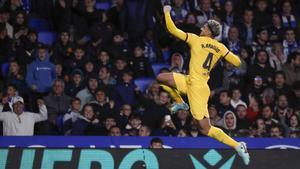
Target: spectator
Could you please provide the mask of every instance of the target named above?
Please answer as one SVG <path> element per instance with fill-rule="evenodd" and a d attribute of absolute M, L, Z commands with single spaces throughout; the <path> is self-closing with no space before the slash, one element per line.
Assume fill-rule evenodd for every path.
<path fill-rule="evenodd" d="M 201 0 L 199 5 L 200 9 L 195 11 L 197 16 L 198 25 L 196 26 L 203 26 L 205 22 L 209 20 L 213 15 L 213 9 L 211 8 L 212 4 L 211 6 L 211 0 Z"/>
<path fill-rule="evenodd" d="M 258 96 L 254 96 L 250 95 L 248 96 L 249 104 L 247 110 L 247 118 L 250 122 L 251 123 L 255 121 L 258 117 L 260 111 L 261 101 Z"/>
<path fill-rule="evenodd" d="M 262 77 L 263 81 L 264 84 L 268 84 L 272 82 L 272 78 L 274 75 L 274 69 L 270 67 L 269 62 L 269 57 L 267 51 L 263 50 L 258 50 L 255 54 L 254 64 L 249 66 L 248 70 L 247 71 L 248 75 L 247 75 L 249 79 L 254 79 L 254 77 L 258 75 Z"/>
<path fill-rule="evenodd" d="M 273 12 L 272 15 L 272 25 L 270 29 L 270 41 L 281 41 L 283 38 L 284 32 L 284 28 L 283 28 L 280 16 L 280 14 L 276 12 Z"/>
<path fill-rule="evenodd" d="M 121 129 L 117 126 L 112 126 L 109 131 L 109 136 L 122 136 L 121 131 Z"/>
<path fill-rule="evenodd" d="M 246 108 L 247 106 L 245 102 L 241 100 L 242 96 L 241 90 L 240 89 L 236 87 L 236 88 L 231 89 L 231 94 L 230 94 L 232 97 L 230 103 L 234 109 L 236 109 L 238 105 L 244 105 Z"/>
<path fill-rule="evenodd" d="M 222 20 L 226 25 L 231 26 L 235 23 L 237 22 L 237 18 L 234 2 L 231 0 L 226 0 L 224 3 L 224 8 L 222 12 Z"/>
<path fill-rule="evenodd" d="M 159 138 L 152 138 L 150 142 L 150 144 L 149 148 L 154 149 L 162 149 L 163 147 L 163 141 Z"/>
<path fill-rule="evenodd" d="M 260 97 L 260 96 L 264 89 L 265 88 L 263 84 L 263 80 L 261 76 L 257 75 L 253 80 L 254 81 L 250 87 L 249 88 L 248 86 L 247 95 L 251 95 L 256 97 Z"/>
<path fill-rule="evenodd" d="M 230 94 L 228 90 L 222 90 L 221 92 L 220 90 L 219 97 L 219 103 L 218 108 L 220 116 L 223 117 L 226 111 L 234 111 L 234 109 L 231 104 L 230 101 L 231 103 L 231 98 Z"/>
<path fill-rule="evenodd" d="M 11 15 L 9 11 L 10 10 L 4 7 L 0 9 L 0 17 L 1 15 L 0 23 L 3 24 L 4 28 L 6 28 L 7 34 L 8 38 L 13 38 L 13 31 L 14 33 L 13 27 L 10 23 L 9 20 Z M 8 0 L 7 2 L 9 2 Z"/>
<path fill-rule="evenodd" d="M 254 42 L 252 44 L 252 48 L 254 53 L 261 50 L 266 50 L 264 51 L 270 52 L 271 50 L 271 44 L 269 42 L 269 33 L 267 28 L 265 27 L 261 27 L 256 30 L 256 38 Z"/>
<path fill-rule="evenodd" d="M 75 97 L 77 93 L 83 89 L 84 87 L 85 81 L 83 72 L 79 69 L 74 69 L 76 70 L 73 70 L 70 77 L 72 79 L 67 83 L 66 88 L 66 94 L 71 97 Z"/>
<path fill-rule="evenodd" d="M 154 130 L 154 135 L 159 136 L 176 136 L 177 134 L 177 129 L 172 120 L 170 115 L 165 115 L 161 122 L 161 125 L 159 129 L 155 131 Z"/>
<path fill-rule="evenodd" d="M 295 81 L 299 81 L 300 79 L 300 53 L 296 52 L 289 54 L 289 58 L 286 64 L 283 65 L 282 71 L 285 73 L 286 77 L 286 82 L 288 85 L 292 85 Z"/>
<path fill-rule="evenodd" d="M 287 96 L 285 95 L 279 95 L 277 98 L 275 108 L 275 110 L 281 123 L 285 123 L 285 120 L 291 116 L 293 112 L 289 106 L 289 101 L 288 103 Z"/>
<path fill-rule="evenodd" d="M 87 83 L 87 87 L 86 87 L 78 92 L 76 95 L 76 97 L 78 97 L 81 101 L 81 107 L 83 107 L 86 103 L 90 103 L 89 102 L 94 100 L 94 95 L 98 88 L 98 84 L 97 77 L 93 76 L 89 77 L 88 78 Z"/>
<path fill-rule="evenodd" d="M 28 34 L 27 34 L 26 38 L 22 39 L 21 38 L 21 43 L 20 45 L 16 47 L 16 60 L 24 70 L 26 69 L 28 64 L 32 63 L 36 58 L 34 57 L 36 56 L 35 54 L 37 50 L 36 50 L 38 46 L 38 33 L 33 30 L 29 30 Z"/>
<path fill-rule="evenodd" d="M 282 129 L 279 125 L 273 125 L 272 127 L 271 125 L 270 134 L 269 133 L 270 137 L 277 138 L 283 138 L 283 134 Z"/>
<path fill-rule="evenodd" d="M 176 112 L 176 116 L 173 119 L 175 127 L 179 130 L 185 128 L 185 129 L 189 129 L 190 127 L 191 122 L 191 118 L 188 111 L 184 110 L 180 110 Z"/>
<path fill-rule="evenodd" d="M 106 14 L 108 19 L 108 22 L 112 24 L 114 26 L 118 28 L 120 28 L 120 14 L 124 8 L 124 0 L 116 0 L 115 2 L 115 6 L 114 6 L 109 9 L 108 10 Z"/>
<path fill-rule="evenodd" d="M 124 72 L 122 77 L 123 81 L 120 83 L 119 83 L 116 85 L 113 97 L 115 101 L 116 109 L 119 109 L 121 105 L 126 104 L 135 105 L 137 100 L 135 94 L 135 89 L 138 87 L 134 84 L 133 79 L 133 73 L 131 72 Z"/>
<path fill-rule="evenodd" d="M 99 86 L 103 88 L 107 91 L 107 95 L 108 94 L 110 98 L 112 95 L 113 90 L 116 84 L 116 79 L 113 78 L 111 72 L 111 71 L 108 67 L 104 66 L 102 67 L 100 67 L 98 75 L 99 81 Z"/>
<path fill-rule="evenodd" d="M 171 64 L 169 69 L 173 72 L 181 73 L 185 74 L 186 72 L 185 68 L 183 55 L 178 52 L 174 53 L 171 56 Z"/>
<path fill-rule="evenodd" d="M 31 88 L 32 92 L 40 94 L 45 95 L 50 91 L 52 83 L 56 79 L 55 66 L 49 60 L 49 54 L 45 45 L 40 45 L 38 48 L 36 60 L 29 65 L 28 70 L 26 76 L 26 81 L 29 87 Z"/>
<path fill-rule="evenodd" d="M 208 109 L 210 120 L 212 125 L 215 126 L 222 126 L 223 124 L 222 118 L 219 115 L 218 109 L 217 109 L 216 105 L 213 104 L 209 104 Z"/>
<path fill-rule="evenodd" d="M 192 125 L 191 128 L 190 132 L 189 130 L 189 135 L 192 137 L 197 137 L 201 136 L 201 134 L 196 126 Z"/>
<path fill-rule="evenodd" d="M 126 133 L 130 136 L 137 136 L 140 128 L 141 128 L 142 124 L 142 122 L 141 117 L 137 114 L 131 114 L 128 119 L 128 122 L 126 126 L 125 125 L 125 129 Z"/>
<path fill-rule="evenodd" d="M 14 36 L 13 36 L 18 46 L 19 44 L 20 46 L 20 40 L 24 38 L 26 38 L 27 35 L 29 30 L 27 21 L 28 23 L 27 17 L 25 11 L 20 10 L 22 11 L 17 11 L 14 17 L 12 23 L 13 21 L 14 32 Z"/>
<path fill-rule="evenodd" d="M 101 134 L 101 128 L 98 120 L 92 106 L 88 104 L 85 104 L 82 110 L 81 116 L 78 117 L 78 118 L 75 122 L 72 127 L 71 135 L 97 135 Z"/>
<path fill-rule="evenodd" d="M 239 85 L 243 86 L 242 85 L 241 73 L 238 68 L 236 68 L 230 63 L 226 61 L 222 63 L 224 68 L 223 73 L 223 78 L 222 82 L 223 84 L 222 88 L 227 89 L 231 88 L 233 86 Z"/>
<path fill-rule="evenodd" d="M 80 116 L 80 107 L 81 103 L 80 99 L 75 97 L 76 98 L 72 98 L 71 103 L 70 109 L 68 111 L 64 116 L 63 119 L 63 126 L 65 134 L 70 134 L 73 124 L 77 121 Z"/>
<path fill-rule="evenodd" d="M 274 105 L 275 99 L 275 93 L 273 89 L 271 88 L 268 88 L 264 89 L 264 90 L 261 95 L 261 97 L 263 105 Z"/>
<path fill-rule="evenodd" d="M 283 51 L 283 47 L 281 43 L 279 42 L 274 42 L 272 45 L 272 49 L 269 53 L 270 58 L 269 59 L 269 63 L 272 68 L 276 71 L 280 71 L 282 68 L 283 64 L 285 64 L 287 60 L 287 56 L 285 55 Z"/>
<path fill-rule="evenodd" d="M 66 30 L 64 30 L 60 32 L 59 41 L 54 45 L 53 54 L 51 59 L 53 63 L 59 63 L 63 64 L 66 61 L 72 57 L 75 48 L 75 44 L 70 40 L 70 33 Z"/>
<path fill-rule="evenodd" d="M 42 121 L 47 120 L 47 109 L 42 100 L 38 100 L 39 111 L 40 113 L 39 114 L 30 112 L 25 112 L 24 109 L 24 101 L 22 97 L 18 96 L 13 98 L 12 105 L 13 108 L 11 112 L 1 112 L 0 115 L 0 119 L 3 123 L 3 135 L 6 136 L 32 136 L 34 133 L 34 123 Z"/>
<path fill-rule="evenodd" d="M 251 45 L 255 37 L 256 28 L 254 24 L 253 23 L 253 11 L 250 9 L 245 9 L 243 15 L 243 19 L 239 27 L 241 40 L 245 42 L 247 46 L 248 45 Z"/>
<path fill-rule="evenodd" d="M 115 118 L 113 116 L 109 116 L 105 118 L 103 122 L 104 126 L 104 135 L 108 135 L 111 128 L 112 127 L 117 125 Z"/>
<path fill-rule="evenodd" d="M 130 66 L 131 66 L 133 72 L 135 72 L 135 76 L 136 78 L 141 77 L 153 77 L 154 75 L 151 65 L 148 58 L 146 58 L 144 54 L 145 50 L 144 45 L 140 44 L 136 44 L 133 49 L 134 49 L 133 56 L 130 62 Z"/>
<path fill-rule="evenodd" d="M 235 111 L 237 118 L 237 122 L 236 127 L 238 130 L 243 129 L 249 129 L 250 123 L 247 118 L 247 106 L 243 104 L 239 104 L 235 109 Z"/>
<path fill-rule="evenodd" d="M 228 38 L 223 42 L 225 46 L 227 46 L 229 50 L 233 52 L 234 54 L 238 54 L 240 53 L 240 49 L 244 46 L 244 44 L 239 38 L 239 32 L 238 27 L 234 26 L 231 26 L 229 29 L 228 34 Z"/>
<path fill-rule="evenodd" d="M 182 21 L 184 22 L 178 25 L 178 26 L 182 31 L 186 32 L 190 32 L 196 34 L 200 34 L 200 31 L 198 26 L 196 26 L 197 24 L 197 19 L 195 13 L 191 12 L 189 12 L 186 16 L 184 21 Z"/>
<path fill-rule="evenodd" d="M 82 70 L 84 70 L 84 74 L 88 77 L 90 76 L 97 75 L 98 71 L 96 65 L 95 66 L 92 60 L 87 60 L 84 65 L 84 69 Z"/>
<path fill-rule="evenodd" d="M 188 131 L 187 130 L 183 128 L 184 129 L 180 129 L 178 132 L 177 137 L 188 137 Z"/>
<path fill-rule="evenodd" d="M 144 54 L 147 59 L 148 57 L 149 62 L 151 63 L 158 62 L 162 62 L 164 60 L 162 55 L 162 51 L 161 49 L 155 33 L 155 32 L 149 29 L 150 30 L 147 30 L 143 39 L 143 43 L 145 44 L 145 49 Z"/>
<path fill-rule="evenodd" d="M 292 3 L 290 1 L 286 0 L 282 3 L 282 18 L 281 18 L 283 22 L 283 26 L 286 28 L 296 28 L 297 26 L 298 19 L 296 17 L 293 12 L 292 5 Z"/>
<path fill-rule="evenodd" d="M 294 132 L 299 132 L 300 130 L 300 121 L 298 115 L 294 114 L 288 119 L 288 136 L 292 134 Z"/>
<path fill-rule="evenodd" d="M 117 116 L 117 121 L 120 127 L 123 129 L 127 126 L 125 125 L 128 124 L 129 117 L 132 113 L 132 108 L 130 104 L 125 104 L 121 106 L 120 112 Z"/>
<path fill-rule="evenodd" d="M 271 106 L 269 105 L 264 105 L 262 109 L 262 118 L 263 118 L 265 122 L 267 132 L 270 128 L 271 130 L 271 126 L 272 126 L 279 123 L 276 119 L 273 118 L 274 114 L 274 113 Z"/>
<path fill-rule="evenodd" d="M 105 117 L 109 116 L 114 114 L 114 101 L 112 100 L 109 101 L 107 96 L 105 90 L 101 89 L 98 89 L 95 93 L 95 100 L 90 102 L 89 104 L 93 106 L 96 114 L 99 119 L 105 119 Z"/>
<path fill-rule="evenodd" d="M 2 98 L 2 102 L 3 110 L 1 111 L 5 111 L 9 112 L 13 110 L 12 104 L 13 104 L 14 97 L 20 96 L 19 95 L 19 94 L 18 90 L 15 85 L 10 84 L 6 87 L 6 91 L 4 97 Z"/>
<path fill-rule="evenodd" d="M 4 63 L 9 61 L 10 56 L 12 53 L 12 48 L 13 42 L 11 38 L 9 37 L 8 36 L 7 29 L 4 24 L 1 24 L 1 19 L 0 21 L 0 64 L 2 65 Z"/>
<path fill-rule="evenodd" d="M 283 71 L 279 71 L 275 73 L 274 82 L 276 83 L 273 85 L 273 89 L 276 95 L 276 96 L 283 95 L 289 95 L 291 93 L 290 86 L 286 84 L 286 77 Z"/>
<path fill-rule="evenodd" d="M 285 31 L 283 42 L 282 42 L 284 50 L 284 55 L 288 56 L 292 53 L 296 51 L 299 47 L 299 42 L 297 42 L 296 38 L 296 34 L 294 30 L 295 29 L 287 28 Z"/>
<path fill-rule="evenodd" d="M 256 119 L 256 120 L 252 128 L 252 132 L 251 130 L 252 134 L 250 134 L 254 137 L 266 137 L 267 135 L 265 121 L 263 119 L 260 118 Z"/>
<path fill-rule="evenodd" d="M 112 70 L 112 77 L 118 81 L 116 82 L 122 82 L 122 77 L 124 72 L 129 71 L 129 68 L 127 67 L 127 63 L 125 58 L 121 57 L 117 57 L 116 59 L 115 57 L 114 66 Z"/>
<path fill-rule="evenodd" d="M 53 91 L 49 95 L 44 98 L 45 102 L 45 104 L 47 107 L 48 111 L 48 115 L 63 115 L 68 112 L 70 101 L 71 103 L 71 97 L 67 96 L 64 92 L 65 85 L 64 81 L 60 79 L 56 79 L 53 83 Z"/>
<path fill-rule="evenodd" d="M 151 131 L 150 127 L 146 126 L 147 125 L 142 125 L 139 130 L 138 132 L 138 136 L 150 136 L 151 135 Z"/>
<path fill-rule="evenodd" d="M 228 135 L 232 137 L 237 135 L 236 125 L 237 121 L 235 114 L 231 111 L 227 111 L 224 113 L 223 122 L 224 132 L 228 134 Z"/>
<path fill-rule="evenodd" d="M 76 69 L 84 70 L 84 65 L 88 58 L 87 57 L 85 53 L 85 50 L 83 46 L 78 46 L 75 48 L 74 55 L 71 59 L 70 57 L 65 63 L 64 66 L 65 67 L 67 68 L 67 72 L 71 72 Z"/>
<path fill-rule="evenodd" d="M 255 25 L 264 26 L 266 26 L 267 27 L 271 25 L 271 16 L 269 11 L 267 11 L 268 9 L 268 1 L 266 0 L 259 0 L 255 2 L 256 9 L 254 13 L 255 13 L 254 15 L 255 21 Z"/>
<path fill-rule="evenodd" d="M 145 95 L 146 98 L 150 99 L 155 100 L 155 101 L 159 99 L 160 86 L 158 82 L 155 80 L 151 82 L 146 90 Z"/>
<path fill-rule="evenodd" d="M 107 47 L 108 52 L 109 52 L 114 59 L 116 59 L 116 57 L 128 57 L 129 53 L 129 48 L 125 42 L 124 36 L 123 32 L 119 31 L 115 31 L 113 35 L 113 40 L 112 44 Z"/>
<path fill-rule="evenodd" d="M 97 56 L 97 65 L 100 67 L 98 68 L 104 67 L 106 67 L 110 69 L 112 68 L 111 58 L 112 59 L 110 54 L 109 53 L 106 49 L 102 49 L 100 50 L 99 50 L 96 56 Z"/>
<path fill-rule="evenodd" d="M 171 12 L 171 16 L 173 20 L 176 25 L 183 22 L 184 19 L 188 13 L 189 12 L 185 9 L 184 8 L 184 0 L 174 0 L 173 3 L 174 1 Z"/>
<path fill-rule="evenodd" d="M 300 110 L 300 104 L 299 106 L 300 100 L 300 81 L 296 81 L 296 83 L 295 81 L 292 87 L 293 92 L 291 96 L 291 104 L 290 104 L 292 108 L 294 108 L 296 110 Z"/>

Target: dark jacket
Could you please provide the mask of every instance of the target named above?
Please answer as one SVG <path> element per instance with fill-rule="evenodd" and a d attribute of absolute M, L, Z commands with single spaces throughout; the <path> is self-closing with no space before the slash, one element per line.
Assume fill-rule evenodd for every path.
<path fill-rule="evenodd" d="M 115 92 L 114 92 L 113 96 L 115 103 L 116 110 L 117 109 L 119 109 L 121 105 L 126 104 L 134 105 L 136 104 L 136 100 L 135 91 L 136 85 L 132 82 L 128 84 L 123 82 L 118 84 L 117 84 L 115 88 Z"/>
<path fill-rule="evenodd" d="M 63 114 L 67 113 L 70 105 L 71 99 L 72 98 L 64 94 L 61 96 L 56 96 L 52 93 L 50 94 L 44 98 L 45 103 L 49 114 L 53 113 L 58 114 Z"/>

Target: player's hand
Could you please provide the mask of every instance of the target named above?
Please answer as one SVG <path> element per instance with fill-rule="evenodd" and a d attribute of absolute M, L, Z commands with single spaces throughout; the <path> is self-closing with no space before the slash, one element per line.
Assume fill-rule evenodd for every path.
<path fill-rule="evenodd" d="M 163 9 L 164 12 L 170 12 L 172 8 L 171 7 L 170 5 L 165 5 Z"/>

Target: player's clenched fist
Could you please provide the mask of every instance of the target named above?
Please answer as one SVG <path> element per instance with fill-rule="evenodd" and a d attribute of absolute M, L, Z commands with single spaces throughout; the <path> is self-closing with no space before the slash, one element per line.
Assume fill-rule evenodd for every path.
<path fill-rule="evenodd" d="M 170 12 L 172 8 L 171 7 L 170 5 L 166 5 L 166 7 L 165 5 L 163 9 L 164 11 L 165 12 Z"/>

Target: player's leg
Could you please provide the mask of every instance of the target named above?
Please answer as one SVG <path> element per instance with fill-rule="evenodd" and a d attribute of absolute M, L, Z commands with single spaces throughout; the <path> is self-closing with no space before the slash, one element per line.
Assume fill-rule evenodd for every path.
<path fill-rule="evenodd" d="M 190 109 L 193 116 L 196 121 L 196 124 L 201 132 L 202 133 L 219 141 L 233 148 L 238 151 L 239 154 L 243 159 L 246 165 L 248 165 L 249 161 L 249 155 L 247 151 L 244 143 L 239 143 L 237 142 L 220 129 L 211 125 L 210 123 L 208 110 L 207 108 L 207 104 L 210 93 L 208 86 L 196 86 L 194 87 L 189 87 L 187 92 L 190 105 Z M 243 147 L 244 151 L 241 151 Z"/>
<path fill-rule="evenodd" d="M 178 73 L 162 73 L 157 76 L 157 80 L 160 84 L 161 87 L 170 94 L 171 98 L 177 103 L 172 106 L 171 111 L 173 111 L 175 112 L 180 109 L 185 109 L 185 110 L 189 109 L 188 105 L 185 103 L 180 94 L 180 93 L 185 94 L 186 94 L 186 76 Z"/>

